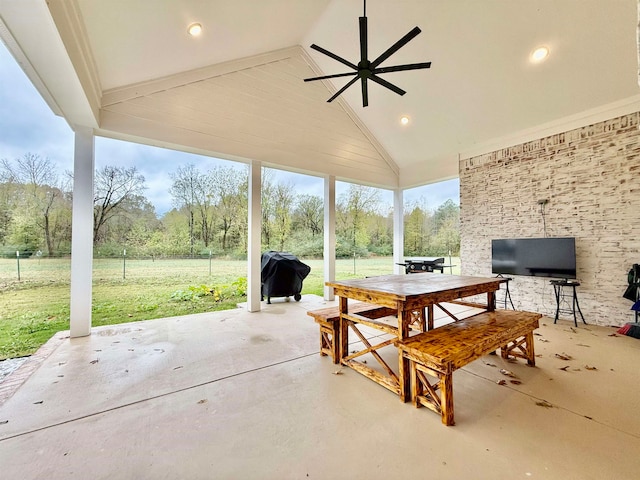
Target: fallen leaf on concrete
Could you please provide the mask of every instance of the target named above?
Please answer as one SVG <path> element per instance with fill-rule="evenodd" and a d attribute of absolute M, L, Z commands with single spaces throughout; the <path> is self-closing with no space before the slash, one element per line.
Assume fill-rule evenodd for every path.
<path fill-rule="evenodd" d="M 534 336 L 542 336 L 542 334 L 538 333 L 534 333 Z"/>
<path fill-rule="evenodd" d="M 538 357 L 542 357 L 543 355 L 541 354 L 537 354 L 534 356 Z"/>
<path fill-rule="evenodd" d="M 517 378 L 517 376 L 512 372 L 508 370 L 504 369 L 500 369 L 500 373 L 502 373 L 502 374 L 513 378 Z"/>
<path fill-rule="evenodd" d="M 496 367 L 496 365 L 491 363 L 485 363 L 485 365 L 492 367 Z"/>
<path fill-rule="evenodd" d="M 570 329 L 573 333 L 577 333 L 577 331 L 572 327 L 570 327 Z"/>
<path fill-rule="evenodd" d="M 368 362 L 366 360 L 362 360 L 362 363 L 365 364 Z"/>
<path fill-rule="evenodd" d="M 515 385 L 519 385 L 523 383 L 519 380 L 510 380 L 510 384 L 511 383 Z"/>
<path fill-rule="evenodd" d="M 208 400 L 206 399 L 202 399 L 197 402 L 198 404 L 202 404 L 207 403 Z"/>
<path fill-rule="evenodd" d="M 8 423 L 10 421 L 8 420 L 3 420 L 5 421 L 0 421 L 0 425 L 3 425 Z"/>
<path fill-rule="evenodd" d="M 539 341 L 542 342 L 548 343 L 550 341 L 544 338 L 540 338 Z"/>
<path fill-rule="evenodd" d="M 590 345 L 586 345 L 586 344 L 579 343 L 578 345 L 577 343 L 577 346 L 586 347 L 590 347 Z"/>
<path fill-rule="evenodd" d="M 616 333 L 612 333 L 607 336 L 613 337 L 617 337 L 617 334 Z"/>
<path fill-rule="evenodd" d="M 95 364 L 99 362 L 99 359 L 94 359 L 96 360 L 93 360 L 89 363 L 91 364 Z"/>
<path fill-rule="evenodd" d="M 163 349 L 155 349 L 153 350 L 159 352 L 164 353 L 165 350 Z"/>
<path fill-rule="evenodd" d="M 553 408 L 553 405 L 546 401 L 547 400 L 543 400 L 535 403 L 537 404 L 535 405 L 540 406 L 546 408 Z"/>
<path fill-rule="evenodd" d="M 560 370 L 567 371 L 567 370 L 569 367 L 569 365 L 567 365 L 567 366 L 559 368 Z"/>
<path fill-rule="evenodd" d="M 32 404 L 43 404 L 44 402 L 42 399 L 41 401 L 37 401 Z"/>
<path fill-rule="evenodd" d="M 571 360 L 572 360 L 572 357 L 566 353 L 558 354 L 556 352 L 555 357 L 566 361 Z"/>
<path fill-rule="evenodd" d="M 102 350 L 100 349 L 96 349 L 93 351 L 97 352 L 101 352 Z"/>
<path fill-rule="evenodd" d="M 506 380 L 503 379 L 496 382 L 499 385 L 503 385 L 503 386 L 507 384 Z"/>
<path fill-rule="evenodd" d="M 594 366 L 585 365 L 584 368 L 587 370 L 593 371 L 598 369 Z"/>
<path fill-rule="evenodd" d="M 175 370 L 183 368 L 183 366 L 177 366 L 172 369 Z"/>
<path fill-rule="evenodd" d="M 343 373 L 344 372 L 340 369 L 341 370 L 337 370 L 333 372 L 333 374 L 338 375 L 342 375 Z"/>
<path fill-rule="evenodd" d="M 61 374 L 62 375 L 58 375 L 59 378 L 63 378 L 65 376 Z"/>

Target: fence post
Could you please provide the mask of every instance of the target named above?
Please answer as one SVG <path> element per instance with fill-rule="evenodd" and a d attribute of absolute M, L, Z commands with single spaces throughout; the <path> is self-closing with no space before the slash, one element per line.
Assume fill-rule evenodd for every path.
<path fill-rule="evenodd" d="M 20 258 L 19 251 L 16 251 L 17 265 L 17 269 L 18 281 L 22 280 L 21 279 L 20 274 Z"/>

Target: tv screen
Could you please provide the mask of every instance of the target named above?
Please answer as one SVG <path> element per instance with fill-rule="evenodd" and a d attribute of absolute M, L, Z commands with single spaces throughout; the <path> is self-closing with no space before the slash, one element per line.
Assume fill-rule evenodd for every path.
<path fill-rule="evenodd" d="M 492 239 L 492 273 L 497 274 L 504 274 L 528 276 L 536 276 L 560 278 L 576 278 L 575 237 L 564 237 L 560 238 L 530 238 L 508 239 Z"/>

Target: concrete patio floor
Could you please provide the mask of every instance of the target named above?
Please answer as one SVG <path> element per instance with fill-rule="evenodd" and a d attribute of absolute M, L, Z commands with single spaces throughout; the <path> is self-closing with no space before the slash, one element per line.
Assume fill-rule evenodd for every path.
<path fill-rule="evenodd" d="M 70 339 L 59 333 L 49 344 L 50 353 L 0 409 L 0 477 L 4 479 L 376 479 L 380 478 L 489 479 L 635 479 L 640 477 L 640 385 L 639 381 L 640 340 L 625 336 L 611 336 L 616 329 L 542 320 L 535 338 L 537 367 L 527 367 L 523 361 L 508 362 L 495 355 L 482 358 L 454 373 L 455 427 L 443 427 L 439 416 L 429 410 L 402 403 L 393 394 L 352 370 L 335 366 L 328 357 L 319 357 L 318 327 L 305 311 L 328 306 L 320 297 L 305 295 L 300 303 L 275 300 L 253 315 L 242 309 L 95 328 L 89 337 Z M 522 383 L 499 385 L 501 367 L 512 371 Z M 556 354 L 572 356 L 572 360 L 561 360 Z M 366 329 L 367 336 L 378 336 L 378 332 Z"/>

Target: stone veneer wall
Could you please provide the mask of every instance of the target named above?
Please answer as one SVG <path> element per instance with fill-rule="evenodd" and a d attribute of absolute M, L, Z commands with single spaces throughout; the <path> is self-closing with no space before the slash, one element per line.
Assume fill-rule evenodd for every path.
<path fill-rule="evenodd" d="M 546 209 L 546 229 L 548 237 L 576 236 L 577 276 L 582 285 L 577 290 L 581 309 L 587 322 L 603 325 L 620 325 L 634 320 L 630 301 L 621 297 L 627 285 L 627 274 L 633 263 L 640 263 L 640 113 L 635 113 L 460 161 L 461 251 L 462 274 L 491 276 L 491 238 L 544 237 L 543 220 L 538 199 L 549 199 Z M 554 317 L 555 312 L 555 298 L 548 278 L 515 276 L 509 287 L 516 309 L 534 311 Z M 562 314 L 561 318 L 570 319 L 570 315 Z"/>

